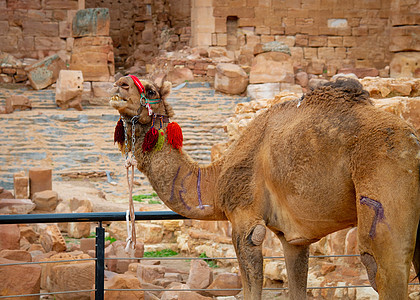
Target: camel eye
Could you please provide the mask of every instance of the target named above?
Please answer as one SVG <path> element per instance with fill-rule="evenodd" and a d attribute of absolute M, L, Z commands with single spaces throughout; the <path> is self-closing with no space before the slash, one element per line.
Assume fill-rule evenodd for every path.
<path fill-rule="evenodd" d="M 155 98 L 157 95 L 155 91 L 153 90 L 147 90 L 146 94 L 148 98 Z"/>

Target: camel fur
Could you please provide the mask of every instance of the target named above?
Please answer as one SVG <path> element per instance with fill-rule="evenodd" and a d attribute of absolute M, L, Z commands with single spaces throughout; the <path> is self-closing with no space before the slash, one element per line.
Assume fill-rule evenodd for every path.
<path fill-rule="evenodd" d="M 375 108 L 359 82 L 351 79 L 341 79 L 317 88 L 299 99 L 276 105 L 255 117 L 243 134 L 226 152 L 223 157 L 207 166 L 197 165 L 184 151 L 172 149 L 166 142 L 162 150 L 143 154 L 141 147 L 144 136 L 152 125 L 145 108 L 139 105 L 138 94 L 129 77 L 125 77 L 116 82 L 116 93 L 123 100 L 110 102 L 127 121 L 136 114 L 141 116 L 135 126 L 136 143 L 134 151 L 138 169 L 146 175 L 160 198 L 174 211 L 189 218 L 207 220 L 229 220 L 232 224 L 232 240 L 240 263 L 245 300 L 261 300 L 263 280 L 263 266 L 262 245 L 267 227 L 278 236 L 283 245 L 289 282 L 290 299 L 306 299 L 309 245 L 330 233 L 353 226 L 358 226 L 358 239 L 361 258 L 366 267 L 371 284 L 378 292 L 381 299 L 407 299 L 410 266 L 412 260 L 418 274 L 420 266 L 420 247 L 417 235 L 420 212 L 419 189 L 419 172 L 420 144 L 416 132 L 399 117 Z M 151 89 L 164 100 L 169 93 L 168 82 L 158 86 L 147 80 L 142 80 L 146 90 Z M 173 111 L 165 100 L 153 107 L 154 113 L 172 116 Z"/>

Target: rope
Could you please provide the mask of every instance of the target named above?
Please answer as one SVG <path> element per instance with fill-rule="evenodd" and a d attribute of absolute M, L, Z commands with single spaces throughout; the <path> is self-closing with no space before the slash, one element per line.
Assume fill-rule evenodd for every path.
<path fill-rule="evenodd" d="M 132 195 L 133 186 L 134 178 L 134 167 L 137 163 L 133 156 L 129 156 L 126 160 L 125 165 L 127 172 L 127 182 L 129 190 L 129 209 L 126 214 L 127 228 L 127 242 L 125 250 L 128 254 L 129 249 L 135 249 L 136 243 L 135 217 L 135 212 Z M 131 177 L 129 174 L 129 170 L 131 166 Z M 129 221 L 128 217 L 130 217 L 131 225 Z"/>

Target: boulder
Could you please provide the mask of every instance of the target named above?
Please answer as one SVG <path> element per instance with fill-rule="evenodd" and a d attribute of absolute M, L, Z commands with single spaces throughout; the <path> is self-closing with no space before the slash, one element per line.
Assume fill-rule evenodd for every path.
<path fill-rule="evenodd" d="M 28 242 L 32 244 L 38 242 L 39 238 L 40 235 L 30 226 L 26 225 L 20 225 L 19 227 L 20 233 L 20 237 L 23 238 L 24 238 L 29 241 Z"/>
<path fill-rule="evenodd" d="M 110 16 L 108 8 L 90 8 L 77 11 L 73 19 L 72 25 L 72 29 L 73 37 L 98 36 L 109 36 L 110 24 Z"/>
<path fill-rule="evenodd" d="M 105 289 L 142 289 L 142 286 L 138 278 L 132 275 L 126 274 L 117 274 L 109 280 L 105 282 Z M 104 299 L 111 300 L 127 300 L 125 299 L 141 300 L 145 299 L 143 291 L 105 291 L 104 295 Z"/>
<path fill-rule="evenodd" d="M 212 283 L 213 279 L 213 272 L 212 270 L 204 260 L 192 260 L 191 263 L 189 276 L 187 281 L 186 284 L 193 289 L 204 289 L 206 288 Z"/>
<path fill-rule="evenodd" d="M 206 297 L 199 294 L 195 292 L 189 291 L 164 291 L 166 292 L 162 293 L 161 300 L 211 300 L 214 298 L 212 297 Z M 170 288 L 173 289 L 178 289 L 176 290 L 183 289 L 189 289 L 191 288 L 187 285 L 178 283 L 177 284 Z"/>
<path fill-rule="evenodd" d="M 371 77 L 367 77 L 360 80 L 365 90 L 367 90 L 372 98 L 387 98 L 399 96 L 404 96 L 415 97 L 420 96 L 420 78 L 413 78 L 408 80 L 401 78 L 387 78 Z"/>
<path fill-rule="evenodd" d="M 290 55 L 280 52 L 266 52 L 257 55 L 254 59 L 252 64 L 249 79 L 250 84 L 262 83 L 279 82 L 294 83 L 294 74 L 293 63 Z"/>
<path fill-rule="evenodd" d="M 32 109 L 32 105 L 31 100 L 27 97 L 23 95 L 13 95 L 7 98 L 6 99 L 6 109 L 8 113 L 10 113 L 16 110 L 20 110 L 22 111 L 27 110 L 31 110 Z"/>
<path fill-rule="evenodd" d="M 29 177 L 28 177 L 23 174 L 14 174 L 14 190 L 15 198 L 20 199 L 24 199 L 28 198 L 29 194 L 28 192 L 29 190 Z"/>
<path fill-rule="evenodd" d="M 73 108 L 77 110 L 82 110 L 81 101 L 82 101 L 83 85 L 83 75 L 81 71 L 73 70 L 61 70 L 57 81 L 56 88 L 56 92 L 55 99 L 57 106 L 62 109 L 66 109 Z"/>
<path fill-rule="evenodd" d="M 32 262 L 32 258 L 31 254 L 27 251 L 21 250 L 9 250 L 5 249 L 0 251 L 0 257 L 3 258 L 16 261 L 25 262 Z"/>
<path fill-rule="evenodd" d="M 56 54 L 48 57 L 26 68 L 27 75 L 30 83 L 33 88 L 37 90 L 45 88 L 56 82 L 59 75 L 60 70 L 66 69 L 66 65 L 64 61 Z"/>
<path fill-rule="evenodd" d="M 208 288 L 209 290 L 212 289 L 225 289 L 222 291 L 208 291 L 211 295 L 216 296 L 234 296 L 241 292 L 242 285 L 240 276 L 237 275 L 239 274 L 231 273 L 220 273 L 222 274 L 218 274 L 214 280 Z M 231 290 L 229 292 L 229 289 L 233 289 Z"/>
<path fill-rule="evenodd" d="M 90 105 L 100 105 L 107 106 L 109 105 L 110 95 L 110 91 L 113 87 L 113 83 L 111 82 L 92 82 L 92 96 L 89 102 Z"/>
<path fill-rule="evenodd" d="M 52 169 L 50 168 L 32 168 L 30 169 L 29 169 L 30 191 L 30 192 L 31 199 L 36 192 L 40 192 L 46 190 L 52 190 Z"/>
<path fill-rule="evenodd" d="M 9 191 L 4 189 L 5 188 L 0 187 L 0 199 L 10 199 L 15 198 L 12 192 Z"/>
<path fill-rule="evenodd" d="M 274 41 L 270 42 L 257 44 L 254 48 L 254 55 L 256 55 L 267 52 L 279 52 L 291 55 L 291 52 L 289 46 L 282 42 L 277 41 Z"/>
<path fill-rule="evenodd" d="M 193 81 L 194 79 L 194 75 L 190 68 L 182 67 L 175 67 L 173 70 L 169 71 L 167 75 L 166 80 L 170 81 L 173 85 L 177 85 L 187 81 Z"/>
<path fill-rule="evenodd" d="M 399 78 L 403 77 L 408 78 L 420 78 L 420 52 L 402 52 L 400 53 L 396 53 L 394 54 L 390 64 L 390 76 L 394 78 Z"/>
<path fill-rule="evenodd" d="M 20 237 L 20 233 L 19 228 L 17 224 L 4 224 L 0 225 L 0 250 L 7 249 L 13 250 L 14 249 L 19 249 L 20 247 L 20 242 L 19 244 Z"/>
<path fill-rule="evenodd" d="M 137 239 L 140 240 L 146 244 L 156 244 L 162 242 L 164 235 L 163 226 L 161 225 L 141 222 L 137 222 L 136 227 Z M 110 235 L 118 240 L 126 240 L 127 236 L 126 223 L 124 222 L 112 222 L 112 224 L 108 227 L 108 231 Z"/>
<path fill-rule="evenodd" d="M 115 72 L 113 46 L 111 37 L 103 36 L 89 36 L 75 39 L 72 53 L 70 61 L 70 70 L 82 70 L 84 81 L 103 81 L 107 82 L 110 81 L 110 76 L 113 76 Z"/>
<path fill-rule="evenodd" d="M 42 246 L 45 250 L 47 252 L 53 251 L 60 252 L 66 251 L 66 244 L 64 239 L 60 231 L 57 226 L 58 225 L 53 224 L 48 226 L 44 229 L 40 235 L 40 242 Z"/>
<path fill-rule="evenodd" d="M 35 294 L 40 293 L 41 266 L 37 265 L 11 265 L 7 266 L 0 266 L 0 296 L 22 295 L 25 294 Z M 19 262 L 20 261 L 11 260 L 4 258 L 0 257 L 0 265 L 4 264 L 13 263 Z M 33 299 L 31 300 L 39 299 L 39 296 L 31 296 L 29 297 L 25 297 L 25 299 Z"/>
<path fill-rule="evenodd" d="M 69 237 L 76 238 L 88 237 L 89 236 L 91 231 L 91 227 L 90 222 L 69 222 L 67 228 L 67 234 Z M 71 212 L 78 213 L 87 213 L 92 212 L 92 208 L 90 207 L 84 206 L 80 206 L 75 210 Z"/>
<path fill-rule="evenodd" d="M 158 265 L 150 265 L 138 264 L 137 269 L 137 276 L 140 280 L 140 282 L 148 283 L 152 283 L 157 279 L 164 278 L 165 272 L 165 267 Z"/>
<path fill-rule="evenodd" d="M 52 190 L 45 190 L 43 191 L 34 193 L 32 199 L 33 201 L 36 205 L 36 210 L 45 211 L 51 212 L 55 210 L 59 202 L 58 195 L 58 193 Z"/>
<path fill-rule="evenodd" d="M 234 64 L 228 63 L 219 63 L 216 67 L 216 73 L 215 77 L 214 86 L 216 90 L 224 93 L 233 94 L 240 94 L 245 91 L 248 84 L 248 77 L 244 70 L 239 66 Z"/>
<path fill-rule="evenodd" d="M 299 84 L 302 88 L 306 88 L 308 86 L 309 78 L 307 73 L 303 71 L 301 71 L 296 73 L 295 78 L 296 84 Z"/>
<path fill-rule="evenodd" d="M 36 205 L 29 199 L 0 199 L 0 214 L 27 214 L 31 212 L 35 209 Z"/>

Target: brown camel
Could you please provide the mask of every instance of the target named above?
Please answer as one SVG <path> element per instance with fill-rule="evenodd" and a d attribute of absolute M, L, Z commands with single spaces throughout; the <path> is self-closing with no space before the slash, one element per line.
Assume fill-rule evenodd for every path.
<path fill-rule="evenodd" d="M 144 90 L 142 98 L 132 78 L 124 77 L 116 81 L 115 95 L 109 103 L 119 111 L 126 125 L 127 136 L 131 137 L 132 116 L 140 116 L 135 124 L 135 149 L 128 143 L 119 140 L 121 151 L 134 151 L 138 169 L 146 175 L 160 198 L 174 211 L 189 218 L 205 220 L 230 220 L 233 230 L 232 239 L 240 265 L 245 300 L 261 300 L 263 277 L 262 245 L 267 227 L 278 236 L 283 245 L 289 282 L 290 299 L 306 299 L 309 245 L 330 233 L 352 226 L 358 226 L 358 239 L 361 259 L 365 266 L 372 286 L 379 294 L 381 299 L 407 299 L 410 264 L 413 260 L 417 274 L 420 270 L 420 236 L 417 232 L 419 223 L 419 173 L 420 143 L 414 130 L 398 117 L 374 107 L 359 82 L 355 80 L 341 79 L 317 88 L 300 99 L 276 105 L 256 117 L 240 137 L 226 152 L 222 158 L 206 166 L 197 165 L 182 149 L 176 149 L 166 142 L 157 150 L 144 150 L 145 136 L 153 124 L 159 123 L 166 127 L 173 112 L 166 99 L 170 91 L 170 84 L 165 82 L 162 87 L 143 79 Z M 158 98 L 162 101 L 147 101 Z"/>

